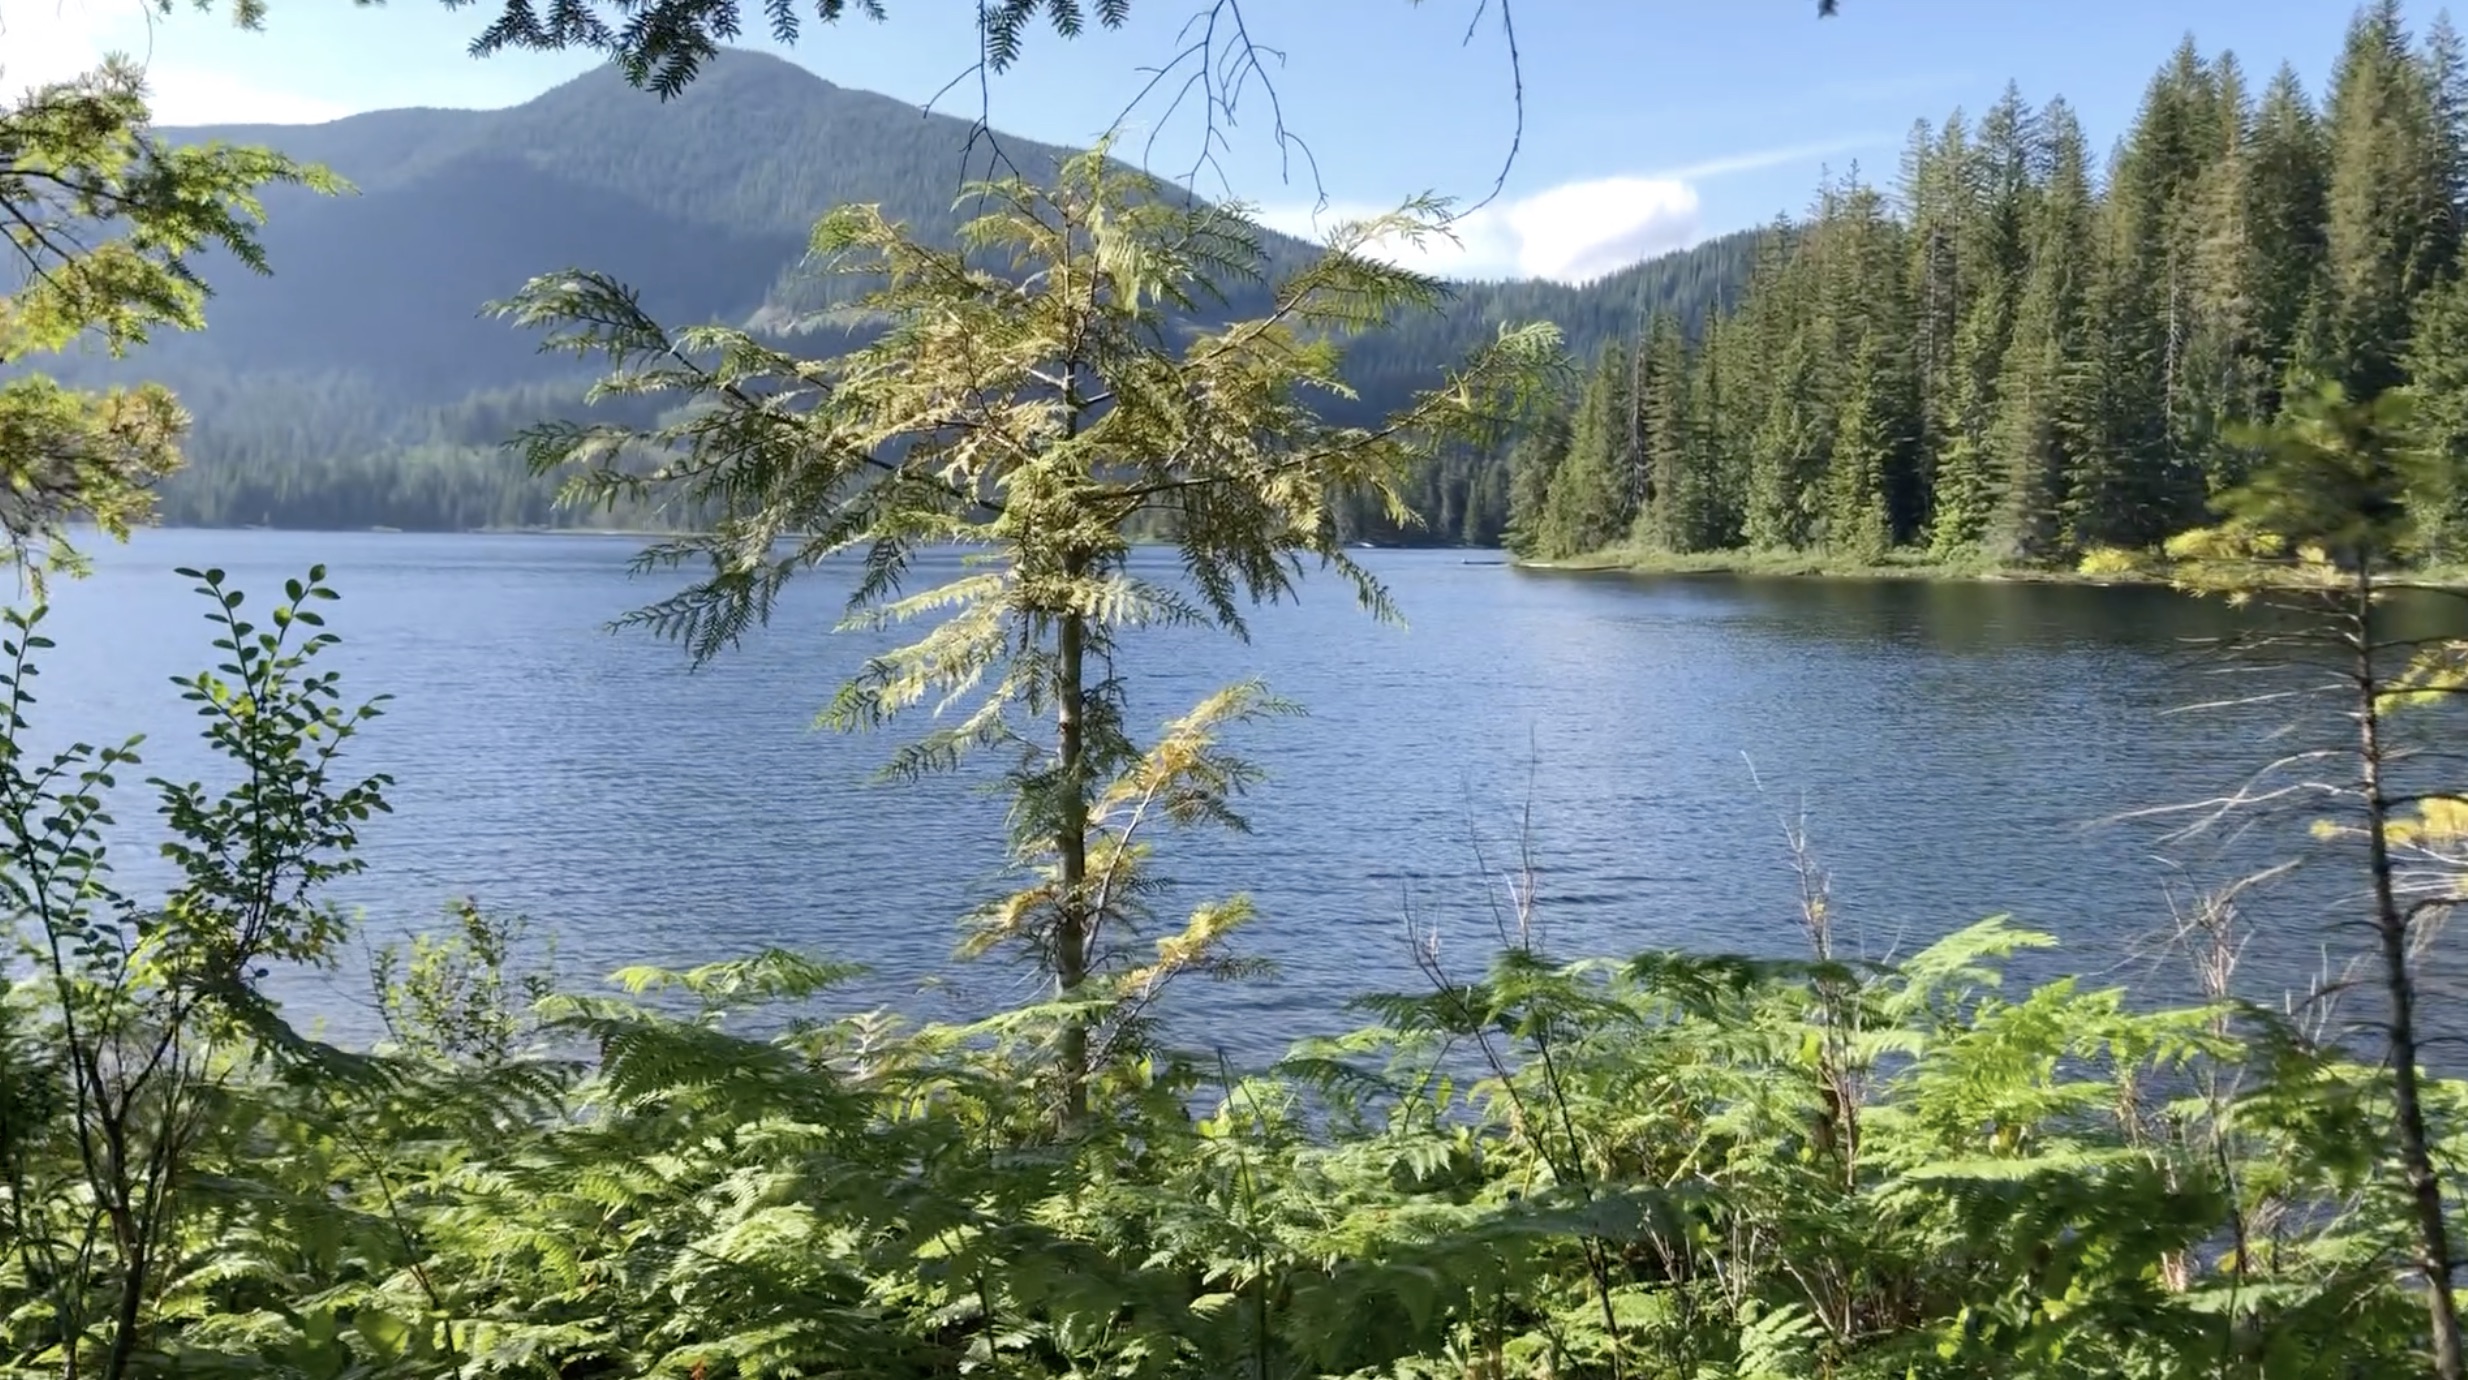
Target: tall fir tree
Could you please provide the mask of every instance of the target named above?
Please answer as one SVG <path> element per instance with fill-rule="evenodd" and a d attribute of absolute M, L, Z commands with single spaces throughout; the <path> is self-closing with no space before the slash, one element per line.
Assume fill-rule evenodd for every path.
<path fill-rule="evenodd" d="M 2413 418 L 2419 436 L 2435 463 L 2421 467 L 2419 487 L 2407 495 L 2432 558 L 2446 563 L 2468 559 L 2468 276 L 2456 272 L 2418 305 L 2416 325 L 2405 362 L 2415 399 Z"/>
<path fill-rule="evenodd" d="M 2327 351 L 2325 301 L 2328 297 L 2326 246 L 2329 169 L 2325 129 L 2294 68 L 2283 63 L 2266 89 L 2256 113 L 2251 141 L 2246 216 L 2250 228 L 2257 279 L 2255 345 L 2267 392 L 2258 410 L 2266 416 L 2277 412 L 2283 382 Z"/>
<path fill-rule="evenodd" d="M 1932 551 L 1950 557 L 1978 546 L 1987 536 L 2002 489 L 1994 435 L 2017 309 L 2022 299 L 2030 257 L 2030 223 L 2037 194 L 2034 173 L 2037 117 L 2012 83 L 1984 116 L 1958 172 L 1967 204 L 1958 239 L 1958 273 L 1966 288 L 1966 300 L 1952 355 L 1941 455 L 1936 460 L 1929 535 Z"/>
<path fill-rule="evenodd" d="M 2253 185 L 2256 173 L 2253 120 L 2240 67 L 2229 54 L 2216 67 L 2221 119 L 2216 134 L 2220 141 L 2190 192 L 2190 213 L 2179 225 L 2189 283 L 2186 301 L 2190 316 L 2183 349 L 2183 404 L 2175 441 L 2198 473 L 2201 495 L 2207 498 L 2241 484 L 2251 452 L 2237 440 L 2240 427 L 2269 420 L 2272 381 L 2277 372 L 2266 357 L 2262 329 L 2264 278 Z"/>
<path fill-rule="evenodd" d="M 1888 359 L 1889 349 L 1875 332 L 1863 337 L 1850 364 L 1850 381 L 1837 425 L 1828 475 L 1823 542 L 1830 553 L 1869 565 L 1881 563 L 1894 537 L 1888 507 L 1889 474 L 1900 450 L 1900 438 L 1893 433 L 1895 380 Z"/>
<path fill-rule="evenodd" d="M 1668 314 L 1658 314 L 1650 321 L 1640 359 L 1637 406 L 1651 501 L 1640 513 L 1638 536 L 1644 543 L 1675 553 L 1711 549 L 1720 542 L 1710 451 L 1699 429 L 1703 417 L 1691 392 L 1695 381 L 1678 321 Z"/>
<path fill-rule="evenodd" d="M 1737 547 L 1743 542 L 1746 499 L 1746 468 L 1735 461 L 1745 450 L 1748 431 L 1747 400 L 1753 394 L 1740 383 L 1749 370 L 1742 358 L 1745 333 L 1718 316 L 1705 323 L 1692 358 L 1689 395 L 1693 416 L 1692 434 L 1698 448 L 1695 462 L 1705 482 L 1705 528 L 1698 549 L 1717 550 Z"/>
<path fill-rule="evenodd" d="M 2004 559 L 2037 562 L 2054 557 L 2067 536 L 2066 509 L 2105 482 L 2120 496 L 2129 491 L 2124 482 L 2085 472 L 2086 443 L 2099 413 L 2097 362 L 2086 318 L 2097 264 L 2088 155 L 2078 123 L 2063 101 L 2052 101 L 2040 118 L 2041 164 L 2047 171 L 2034 205 L 2029 274 L 2017 309 L 2013 340 L 2000 381 L 1992 454 L 2002 485 L 1989 538 L 1993 552 Z"/>
<path fill-rule="evenodd" d="M 1747 441 L 1744 537 L 1750 547 L 1773 550 L 1798 549 L 1809 545 L 1816 533 L 1817 485 L 1823 473 L 1832 418 L 1823 415 L 1816 341 L 1806 333 L 1792 333 L 1782 341 L 1765 391 L 1763 411 Z"/>
<path fill-rule="evenodd" d="M 2199 243 L 2204 230 L 2197 203 L 2205 174 L 2231 140 L 2215 71 L 2188 38 L 2149 85 L 2134 126 L 2118 152 L 2102 209 L 2102 251 L 2092 307 L 2097 326 L 2094 350 L 2100 400 L 2093 434 L 2084 441 L 2087 469 L 2073 526 L 2087 543 L 2139 546 L 2154 542 L 2200 514 L 2201 483 L 2197 466 L 2198 394 L 2189 357 L 2200 316 Z"/>
<path fill-rule="evenodd" d="M 2447 10 L 2438 12 L 2425 37 L 2421 59 L 2434 120 L 2434 130 L 2445 173 L 2445 197 L 2454 209 L 2468 205 L 2468 45 Z M 2455 219 L 2448 229 L 2455 246 L 2461 230 Z"/>
<path fill-rule="evenodd" d="M 1508 455 L 1508 521 L 1503 540 L 1507 549 L 1522 557 L 1545 559 L 1564 554 L 1559 537 L 1551 526 L 1551 493 L 1569 450 L 1569 428 L 1566 413 L 1556 410 L 1549 412 L 1515 441 Z"/>
<path fill-rule="evenodd" d="M 1926 505 L 1917 483 L 1917 465 L 1909 442 L 1915 431 L 1915 314 L 1908 276 L 1909 234 L 1878 189 L 1861 181 L 1855 168 L 1835 191 L 1824 297 L 1819 308 L 1824 323 L 1821 333 L 1830 382 L 1823 395 L 1830 404 L 1829 431 L 1838 428 L 1854 390 L 1868 389 L 1868 406 L 1889 443 L 1879 460 L 1878 482 L 1888 543 L 1917 532 Z"/>
<path fill-rule="evenodd" d="M 1914 127 L 1902 170 L 1901 201 L 1907 227 L 1905 287 L 1911 322 L 1910 350 L 1915 418 L 1912 526 L 1918 530 L 1934 523 L 1933 497 L 1937 484 L 1936 462 L 1958 425 L 1956 370 L 1968 295 L 1960 242 L 1963 225 L 1977 210 L 1965 121 L 1959 110 L 1936 132 L 1923 120 Z"/>
<path fill-rule="evenodd" d="M 2452 239 L 2446 156 L 2425 68 L 2411 51 L 2397 0 L 2377 0 L 2353 22 L 2333 82 L 2327 123 L 2330 154 L 2325 243 L 2324 346 L 2328 357 L 2314 363 L 2355 397 L 2369 398 L 2402 381 L 2412 305 L 2448 268 Z"/>
<path fill-rule="evenodd" d="M 1634 517 L 1636 467 L 1631 449 L 1634 430 L 1630 398 L 1629 352 L 1616 343 L 1604 348 L 1589 377 L 1571 423 L 1567 453 L 1552 482 L 1544 521 L 1546 551 L 1555 556 L 1577 555 L 1606 548 L 1628 533 Z"/>
<path fill-rule="evenodd" d="M 1808 542 L 1813 526 L 1809 489 L 1821 469 L 1823 438 L 1816 419 L 1815 395 L 1822 383 L 1816 363 L 1816 344 L 1806 328 L 1816 298 L 1816 250 L 1822 226 L 1779 227 L 1769 236 L 1742 317 L 1743 349 L 1750 363 L 1749 381 L 1740 398 L 1742 422 L 1738 442 L 1742 468 L 1742 525 L 1745 544 L 1758 549 L 1794 549 Z"/>
<path fill-rule="evenodd" d="M 2001 490 L 1994 462 L 1992 441 L 1999 386 L 2010 339 L 2015 289 L 2011 283 L 1993 281 L 1965 313 L 1954 351 L 1961 365 L 1953 373 L 1941 451 L 1935 460 L 1928 547 L 1939 558 L 1951 558 L 1976 548 L 1986 536 Z"/>

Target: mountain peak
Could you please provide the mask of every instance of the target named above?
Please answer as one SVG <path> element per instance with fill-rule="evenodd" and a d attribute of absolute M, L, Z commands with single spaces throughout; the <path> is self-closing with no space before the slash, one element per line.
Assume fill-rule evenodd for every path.
<path fill-rule="evenodd" d="M 729 100 L 775 99 L 852 94 L 883 102 L 892 99 L 867 92 L 851 92 L 781 55 L 750 48 L 724 46 L 681 93 L 665 101 L 650 91 L 632 85 L 614 63 L 599 66 L 525 101 L 516 109 L 567 100 L 635 99 L 655 108 L 713 104 Z"/>

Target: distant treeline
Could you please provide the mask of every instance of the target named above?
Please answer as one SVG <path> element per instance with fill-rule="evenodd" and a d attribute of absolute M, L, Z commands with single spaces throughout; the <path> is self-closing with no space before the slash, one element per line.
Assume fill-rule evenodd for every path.
<path fill-rule="evenodd" d="M 660 513 L 642 510 L 597 511 L 558 502 L 560 480 L 533 474 L 506 443 L 535 421 L 580 411 L 581 381 L 534 384 L 471 398 L 453 406 L 408 412 L 356 374 L 186 380 L 181 401 L 201 417 L 186 466 L 162 486 L 159 519 L 176 526 L 263 526 L 337 530 L 385 527 L 424 531 L 611 526 L 654 528 L 681 525 Z"/>
<path fill-rule="evenodd" d="M 593 511 L 558 503 L 558 481 L 530 474 L 503 444 L 536 421 L 583 416 L 581 376 L 523 382 L 439 406 L 417 406 L 367 371 L 219 371 L 191 367 L 171 375 L 197 421 L 188 467 L 161 492 L 161 520 L 175 525 L 351 529 L 381 526 L 413 530 L 613 526 L 650 530 L 679 524 L 677 515 L 653 510 Z M 1414 316 L 1363 338 L 1350 349 L 1348 374 L 1362 398 L 1331 408 L 1370 419 L 1436 381 L 1442 368 L 1506 322 L 1552 318 L 1579 343 L 1626 335 L 1649 313 L 1692 322 L 1709 317 L 1745 280 L 1757 237 L 1728 236 L 1579 288 L 1539 282 L 1469 285 L 1444 313 Z M 1501 455 L 1468 452 L 1435 461 L 1406 486 L 1418 523 L 1400 526 L 1371 501 L 1348 502 L 1338 515 L 1349 539 L 1391 543 L 1497 546 L 1509 521 L 1509 476 Z"/>

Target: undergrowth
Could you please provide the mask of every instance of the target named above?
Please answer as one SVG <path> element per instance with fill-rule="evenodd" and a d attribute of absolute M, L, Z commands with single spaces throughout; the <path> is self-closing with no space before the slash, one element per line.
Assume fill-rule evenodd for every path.
<path fill-rule="evenodd" d="M 388 1040 L 355 1053 L 297 1036 L 255 987 L 270 962 L 333 963 L 342 929 L 317 889 L 353 867 L 354 825 L 383 807 L 384 779 L 339 776 L 339 751 L 366 718 L 318 671 L 314 576 L 257 628 L 208 571 L 224 666 L 187 684 L 230 777 L 225 790 L 158 782 L 181 845 L 182 884 L 145 905 L 113 889 L 106 836 L 136 746 L 35 761 L 21 746 L 40 620 L 19 617 L 9 640 L 4 795 L 18 945 L 0 1015 L 0 1374 L 86 1376 L 1592 1377 L 2385 1376 L 2421 1369 L 2424 1318 L 2379 1071 L 2277 1014 L 2227 998 L 2160 1010 L 2070 979 L 2007 992 L 2004 961 L 2051 940 L 1992 918 L 1889 967 L 1830 958 L 1821 888 L 1804 911 L 1815 957 L 1794 963 L 1675 953 L 1570 960 L 1538 950 L 1522 913 L 1487 968 L 1458 975 L 1427 951 L 1424 989 L 1363 997 L 1348 1028 L 1251 1071 L 1145 1040 L 1108 1044 L 1080 1118 L 1057 1122 L 1042 1066 L 1075 1007 L 1049 1002 L 972 1025 L 909 1025 L 882 1011 L 827 1014 L 852 967 L 776 950 L 677 971 L 630 969 L 605 990 L 557 990 L 519 928 L 474 909 L 379 967 Z M 2429 1088 L 2446 1179 L 2460 1157 L 2458 1082 Z"/>

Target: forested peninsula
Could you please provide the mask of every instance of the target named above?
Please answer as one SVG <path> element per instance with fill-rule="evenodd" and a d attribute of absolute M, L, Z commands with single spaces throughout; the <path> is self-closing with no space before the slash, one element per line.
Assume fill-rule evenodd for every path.
<path fill-rule="evenodd" d="M 1696 330 L 1677 312 L 1654 312 L 1634 340 L 1608 343 L 1570 404 L 1514 448 L 1508 544 L 1527 559 L 1686 569 L 2068 571 L 2124 576 L 2164 561 L 2168 539 L 2210 521 L 2212 499 L 2243 481 L 2260 450 L 2246 432 L 2319 377 L 2362 397 L 2410 386 L 2422 441 L 2447 459 L 2409 499 L 2425 526 L 2429 559 L 2455 561 L 2468 538 L 2468 508 L 2448 478 L 2468 454 L 2468 295 L 2458 268 L 2468 175 L 2468 50 L 2446 16 L 2412 36 L 2397 5 L 2376 4 L 2358 15 L 2319 103 L 2287 65 L 2266 78 L 2187 39 L 2152 78 L 2132 129 L 2103 157 L 2063 99 L 2034 106 L 2012 87 L 1985 113 L 1917 124 L 1888 186 L 1854 172 L 1824 184 L 1803 217 L 1779 221 L 1760 239 L 1745 295 Z"/>

